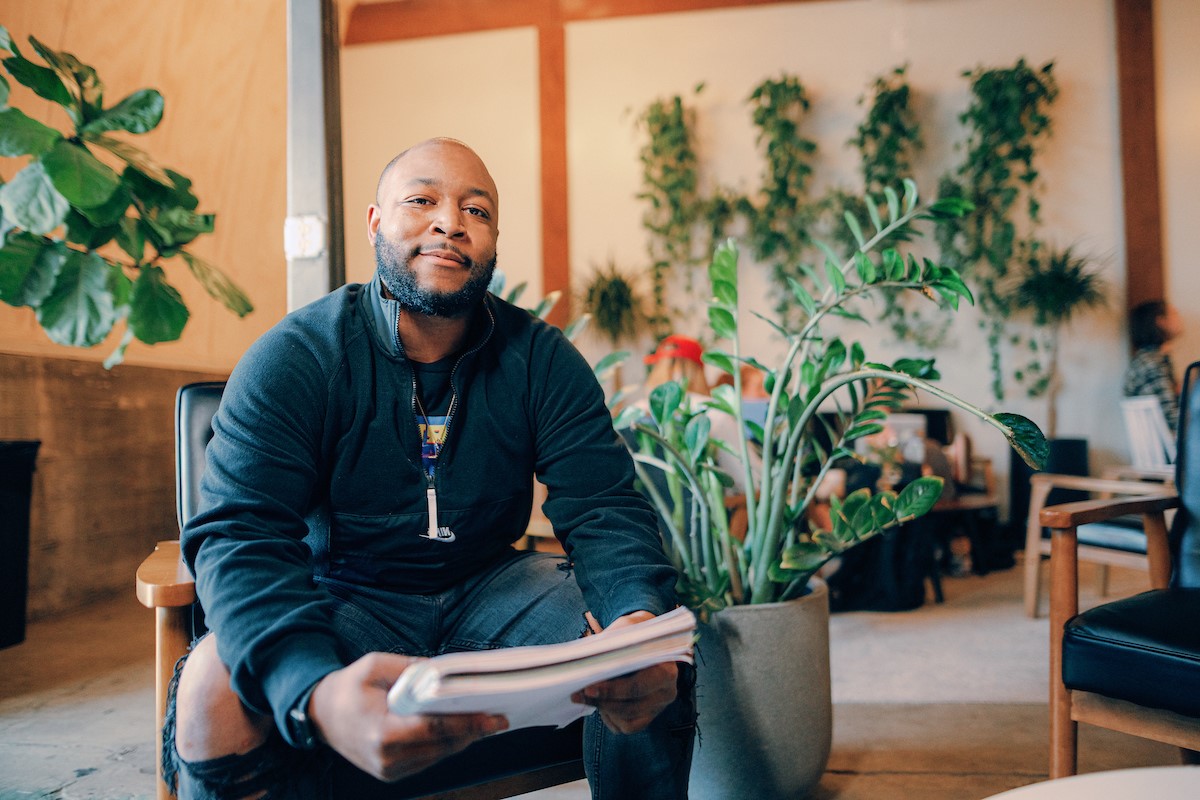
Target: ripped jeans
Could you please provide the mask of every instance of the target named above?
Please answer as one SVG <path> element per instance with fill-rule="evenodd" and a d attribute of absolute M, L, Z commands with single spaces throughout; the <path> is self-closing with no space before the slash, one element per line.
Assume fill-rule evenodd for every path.
<path fill-rule="evenodd" d="M 514 551 L 508 559 L 446 591 L 434 595 L 361 594 L 346 598 L 336 587 L 330 590 L 340 601 L 333 621 L 348 663 L 369 652 L 389 652 L 417 656 L 569 641 L 581 636 L 586 628 L 583 597 L 562 556 Z M 694 669 L 680 664 L 679 696 L 645 731 L 627 736 L 609 731 L 595 712 L 584 723 L 584 764 L 594 800 L 682 800 L 686 798 L 695 727 Z M 275 730 L 266 742 L 248 753 L 198 762 L 183 762 L 174 745 L 175 694 L 173 681 L 164 725 L 163 774 L 169 785 L 177 778 L 180 800 L 230 800 L 259 794 L 277 800 L 299 800 L 338 797 L 333 765 L 348 766 L 328 748 L 302 752 L 289 747 Z"/>

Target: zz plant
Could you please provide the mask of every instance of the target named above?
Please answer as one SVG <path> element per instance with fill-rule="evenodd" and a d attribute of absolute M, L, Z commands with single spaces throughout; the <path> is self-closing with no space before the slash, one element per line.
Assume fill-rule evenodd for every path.
<path fill-rule="evenodd" d="M 165 101 L 156 89 L 140 89 L 112 105 L 105 105 L 104 85 L 94 69 L 69 53 L 55 51 L 31 36 L 28 41 L 45 66 L 23 55 L 5 28 L 0 27 L 0 49 L 9 53 L 2 63 L 10 77 L 63 110 L 72 127 L 66 133 L 35 120 L 9 104 L 10 83 L 0 74 L 0 156 L 28 158 L 28 162 L 0 186 L 0 301 L 33 309 L 42 328 L 53 342 L 87 348 L 104 341 L 118 323 L 124 322 L 125 332 L 104 366 L 119 364 L 131 340 L 152 344 L 178 339 L 190 314 L 163 267 L 165 261 L 178 257 L 211 296 L 242 317 L 253 309 L 245 294 L 221 271 L 185 248 L 200 236 L 213 231 L 215 215 L 198 212 L 199 203 L 186 176 L 160 166 L 144 152 L 114 133 L 145 134 L 159 125 Z"/>
<path fill-rule="evenodd" d="M 847 343 L 822 328 L 831 316 L 866 322 L 854 309 L 857 300 L 884 291 L 908 290 L 944 300 L 952 308 L 973 297 L 955 268 L 916 258 L 880 243 L 905 241 L 918 220 L 940 220 L 964 213 L 970 205 L 958 199 L 941 199 L 927 207 L 919 206 L 915 184 L 906 180 L 903 196 L 888 188 L 881 204 L 865 198 L 869 222 L 846 216 L 856 247 L 852 257 L 842 261 L 826 246 L 822 268 L 805 267 L 806 281 L 791 280 L 792 295 L 805 314 L 799 326 L 774 325 L 787 344 L 786 355 L 772 367 L 743 352 L 739 337 L 738 247 L 731 239 L 717 248 L 709 269 L 712 297 L 707 308 L 712 337 L 728 343 L 728 350 L 711 350 L 704 359 L 732 377 L 733 386 L 719 386 L 700 409 L 688 406 L 682 385 L 668 382 L 651 393 L 649 420 L 632 408 L 618 416 L 618 426 L 632 426 L 642 444 L 633 447 L 636 468 L 664 522 L 666 546 L 679 571 L 679 591 L 688 604 L 705 616 L 732 604 L 756 604 L 786 600 L 803 593 L 811 576 L 829 559 L 874 536 L 930 511 L 941 493 L 941 478 L 921 477 L 898 492 L 861 490 L 832 503 L 832 529 L 813 528 L 806 515 L 822 479 L 837 459 L 851 455 L 852 441 L 882 430 L 882 421 L 915 388 L 945 401 L 995 426 L 1026 461 L 1037 468 L 1045 461 L 1047 445 L 1038 427 L 1019 415 L 986 412 L 932 383 L 939 377 L 930 359 L 902 359 L 890 365 L 868 361 L 860 343 Z M 725 520 L 724 492 L 733 480 L 716 466 L 714 447 L 734 453 L 742 467 L 749 521 L 744 541 L 733 540 Z M 770 397 L 764 425 L 746 422 L 741 399 L 741 365 L 761 370 Z M 709 413 L 728 413 L 761 444 L 761 466 L 754 468 L 747 436 L 732 442 L 712 440 Z M 679 489 L 666 497 L 654 488 L 652 469 L 662 470 Z M 817 411 L 833 406 L 840 422 L 817 435 L 824 423 Z"/>

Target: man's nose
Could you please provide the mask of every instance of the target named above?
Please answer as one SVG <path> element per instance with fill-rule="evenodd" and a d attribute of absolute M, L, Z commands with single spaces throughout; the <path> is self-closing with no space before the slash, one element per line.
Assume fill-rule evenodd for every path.
<path fill-rule="evenodd" d="M 455 207 L 441 206 L 434 216 L 432 223 L 435 232 L 453 238 L 461 237 L 465 234 L 465 230 L 462 211 Z"/>

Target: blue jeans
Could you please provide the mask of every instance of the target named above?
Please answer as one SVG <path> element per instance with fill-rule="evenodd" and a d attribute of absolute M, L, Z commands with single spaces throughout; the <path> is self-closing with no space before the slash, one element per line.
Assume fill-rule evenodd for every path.
<path fill-rule="evenodd" d="M 512 551 L 506 559 L 452 588 L 434 595 L 409 595 L 328 587 L 339 601 L 333 622 L 348 663 L 369 652 L 387 652 L 429 657 L 447 652 L 566 642 L 580 637 L 586 629 L 583 597 L 562 556 Z M 593 798 L 608 800 L 681 800 L 686 797 L 695 725 L 693 669 L 681 664 L 679 696 L 645 731 L 630 735 L 614 734 L 594 713 L 585 720 L 584 762 Z M 191 764 L 180 759 L 173 745 L 173 694 L 164 731 L 168 746 L 164 748 L 165 774 L 178 773 L 180 798 L 234 798 L 267 788 L 271 798 L 303 799 L 335 796 L 329 772 L 335 755 L 327 749 L 316 754 L 293 750 L 276 734 L 250 753 Z"/>

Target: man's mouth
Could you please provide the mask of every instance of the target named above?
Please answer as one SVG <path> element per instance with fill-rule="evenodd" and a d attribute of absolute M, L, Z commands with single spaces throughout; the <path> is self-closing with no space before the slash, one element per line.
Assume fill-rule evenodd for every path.
<path fill-rule="evenodd" d="M 422 248 L 418 254 L 438 260 L 452 262 L 458 264 L 469 265 L 472 260 L 456 248 L 444 246 Z"/>

